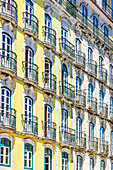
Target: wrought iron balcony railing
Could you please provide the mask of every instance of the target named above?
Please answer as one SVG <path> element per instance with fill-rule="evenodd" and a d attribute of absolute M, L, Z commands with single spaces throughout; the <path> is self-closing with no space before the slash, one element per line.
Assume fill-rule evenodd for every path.
<path fill-rule="evenodd" d="M 9 15 L 7 16 L 9 17 L 10 16 L 16 20 L 17 22 L 17 3 L 13 0 L 7 1 L 1 0 L 1 13 Z"/>
<path fill-rule="evenodd" d="M 65 38 L 60 38 L 60 52 L 68 56 L 69 57 L 73 58 L 74 60 L 75 58 L 75 46 L 71 43 Z"/>
<path fill-rule="evenodd" d="M 108 116 L 108 105 L 106 103 L 100 102 L 99 105 L 99 115 L 104 118 L 107 118 Z"/>
<path fill-rule="evenodd" d="M 112 9 L 105 0 L 103 1 L 102 2 L 102 8 L 111 19 L 113 19 L 113 10 Z"/>
<path fill-rule="evenodd" d="M 72 85 L 64 81 L 60 81 L 60 95 L 65 96 L 68 98 L 73 99 L 75 99 L 75 87 Z"/>
<path fill-rule="evenodd" d="M 38 118 L 35 116 L 34 116 L 30 115 L 32 116 L 28 115 L 22 114 L 22 120 L 23 128 L 23 132 L 31 133 L 39 135 L 38 134 Z"/>
<path fill-rule="evenodd" d="M 76 146 L 81 149 L 85 149 L 86 147 L 86 134 L 83 132 L 76 132 Z"/>
<path fill-rule="evenodd" d="M 88 65 L 87 63 L 88 67 L 88 72 L 90 75 L 97 76 L 97 62 L 91 59 L 89 60 L 88 61 Z"/>
<path fill-rule="evenodd" d="M 75 130 L 74 130 L 70 128 L 66 127 L 62 126 L 64 127 L 60 127 L 60 141 L 63 143 L 74 145 L 75 145 Z"/>
<path fill-rule="evenodd" d="M 76 18 L 76 7 L 68 0 L 54 0 L 57 2 L 66 10 L 69 14 L 75 18 Z"/>
<path fill-rule="evenodd" d="M 93 152 L 98 152 L 98 138 L 92 136 L 92 137 L 89 138 L 89 150 Z"/>
<path fill-rule="evenodd" d="M 97 98 L 90 96 L 88 96 L 88 110 L 91 112 L 93 112 L 97 113 Z"/>
<path fill-rule="evenodd" d="M 17 73 L 17 56 L 15 52 L 14 54 L 14 52 L 3 49 L 0 49 L 0 67 L 10 71 L 12 71 L 16 73 Z"/>
<path fill-rule="evenodd" d="M 76 93 L 75 102 L 76 102 L 76 106 L 81 107 L 83 107 L 83 109 L 86 105 L 86 93 L 84 91 L 80 90 L 79 89 Z"/>
<path fill-rule="evenodd" d="M 113 90 L 113 77 L 112 74 L 109 78 L 109 85 Z"/>
<path fill-rule="evenodd" d="M 56 31 L 53 29 L 49 27 L 45 26 L 43 26 L 43 30 L 44 42 L 48 43 L 49 44 L 54 46 L 55 48 L 56 46 Z"/>
<path fill-rule="evenodd" d="M 0 126 L 3 126 L 11 128 L 16 129 L 16 110 L 12 108 L 6 107 L 0 107 Z"/>
<path fill-rule="evenodd" d="M 99 80 L 103 82 L 103 83 L 107 83 L 107 70 L 104 68 L 100 68 L 99 71 Z"/>
<path fill-rule="evenodd" d="M 38 83 L 38 66 L 35 64 L 25 61 L 23 61 L 23 66 L 24 78 L 34 81 L 37 83 Z"/>
<path fill-rule="evenodd" d="M 75 53 L 76 61 L 76 65 L 79 67 L 85 68 L 85 63 L 86 65 L 85 60 L 86 57 L 84 53 L 80 51 L 76 51 Z"/>
<path fill-rule="evenodd" d="M 23 12 L 24 28 L 27 29 L 28 29 L 28 32 L 30 30 L 37 34 L 38 37 L 38 20 L 36 16 L 32 14 L 27 12 Z"/>
<path fill-rule="evenodd" d="M 43 127 L 43 136 L 50 139 L 54 139 L 55 141 L 56 137 L 56 123 L 47 121 L 42 121 Z"/>
<path fill-rule="evenodd" d="M 45 88 L 49 90 L 52 90 L 56 92 L 56 76 L 53 74 L 47 72 L 43 72 L 43 75 L 44 87 Z"/>
<path fill-rule="evenodd" d="M 102 139 L 101 138 L 99 142 L 100 144 L 100 154 L 104 154 L 104 155 L 108 154 L 109 150 L 108 142 Z"/>

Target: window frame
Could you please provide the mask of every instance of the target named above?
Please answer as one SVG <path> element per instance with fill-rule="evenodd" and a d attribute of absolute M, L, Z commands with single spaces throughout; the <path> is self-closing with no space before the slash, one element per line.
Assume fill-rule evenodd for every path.
<path fill-rule="evenodd" d="M 50 159 L 49 158 L 50 162 L 50 166 L 49 164 L 50 170 L 52 170 L 52 150 L 50 148 L 46 147 L 44 149 L 44 170 L 45 170 L 45 158 L 47 155 Z M 45 153 L 46 149 L 47 149 L 47 153 Z M 50 151 L 50 155 L 48 152 L 48 151 Z"/>
<path fill-rule="evenodd" d="M 32 145 L 29 143 L 24 143 L 24 169 L 34 170 L 33 169 L 33 145 Z M 27 160 L 28 158 L 27 162 L 28 164 L 29 160 L 28 157 L 28 153 L 32 153 L 32 162 L 31 160 L 32 166 L 30 167 L 25 167 L 25 152 L 27 152 Z M 32 147 L 32 151 L 29 151 L 29 149 L 25 149 L 25 147 L 27 144 L 29 148 L 30 145 Z"/>

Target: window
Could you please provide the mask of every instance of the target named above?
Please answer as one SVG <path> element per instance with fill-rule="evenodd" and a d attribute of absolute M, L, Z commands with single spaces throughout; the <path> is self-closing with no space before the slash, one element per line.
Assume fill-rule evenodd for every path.
<path fill-rule="evenodd" d="M 81 43 L 79 39 L 76 39 L 76 52 L 81 51 Z"/>
<path fill-rule="evenodd" d="M 98 36 L 98 21 L 96 17 L 94 15 L 93 18 L 93 31 L 96 36 Z"/>
<path fill-rule="evenodd" d="M 53 39 L 52 41 L 52 35 L 53 33 L 51 27 L 52 29 L 52 22 L 51 17 L 47 14 L 45 14 L 45 25 L 44 29 L 45 27 L 44 34 L 44 40 L 50 43 L 52 43 Z"/>
<path fill-rule="evenodd" d="M 63 132 L 63 128 L 67 133 L 68 125 L 68 111 L 64 109 L 62 109 L 61 116 L 61 127 Z"/>
<path fill-rule="evenodd" d="M 90 83 L 88 86 L 88 100 L 91 101 L 92 101 L 93 95 L 93 87 Z"/>
<path fill-rule="evenodd" d="M 62 155 L 62 170 L 68 170 L 68 154 L 65 152 L 63 152 Z"/>
<path fill-rule="evenodd" d="M 90 158 L 90 170 L 94 170 L 94 162 L 93 158 Z"/>
<path fill-rule="evenodd" d="M 77 157 L 77 170 L 82 170 L 82 158 L 79 154 Z"/>
<path fill-rule="evenodd" d="M 64 94 L 68 95 L 68 83 L 67 85 L 68 79 L 68 75 L 67 68 L 65 64 L 63 64 L 62 67 L 62 94 Z"/>
<path fill-rule="evenodd" d="M 113 112 L 113 97 L 110 97 L 110 113 L 112 116 Z"/>
<path fill-rule="evenodd" d="M 107 27 L 104 26 L 104 35 L 108 37 L 108 31 Z"/>
<path fill-rule="evenodd" d="M 86 27 L 87 25 L 87 8 L 84 6 L 82 6 L 82 22 Z"/>
<path fill-rule="evenodd" d="M 44 170 L 52 170 L 52 153 L 51 149 L 47 148 L 45 148 L 44 162 Z"/>
<path fill-rule="evenodd" d="M 103 94 L 102 90 L 100 90 L 99 95 L 99 107 L 102 108 L 103 108 L 104 93 Z"/>
<path fill-rule="evenodd" d="M 111 133 L 111 155 L 113 155 L 113 130 Z"/>
<path fill-rule="evenodd" d="M 51 132 L 52 134 L 51 129 L 52 124 L 51 126 L 52 120 L 52 109 L 49 105 L 45 105 L 45 118 L 44 119 L 45 123 L 44 136 L 47 137 L 51 137 Z"/>
<path fill-rule="evenodd" d="M 11 166 L 11 143 L 8 139 L 4 138 L 1 138 L 0 143 L 0 165 L 3 166 L 1 165 L 9 167 Z"/>
<path fill-rule="evenodd" d="M 26 6 L 25 4 L 26 12 L 28 12 L 29 14 L 33 14 L 34 12 L 34 8 L 33 4 L 30 0 L 26 0 Z M 31 19 L 31 18 L 30 17 L 30 19 Z"/>
<path fill-rule="evenodd" d="M 113 67 L 110 63 L 109 69 L 109 73 L 111 78 L 113 79 Z"/>
<path fill-rule="evenodd" d="M 32 170 L 33 168 L 33 146 L 31 144 L 27 143 L 24 145 L 24 167 L 25 169 L 29 169 Z"/>
<path fill-rule="evenodd" d="M 52 88 L 52 64 L 49 59 L 45 59 L 45 88 Z"/>
<path fill-rule="evenodd" d="M 82 129 L 81 125 L 82 123 L 81 119 L 77 117 L 76 120 L 76 136 L 77 144 L 80 145 L 81 143 L 81 142 L 82 132 L 81 134 Z"/>
<path fill-rule="evenodd" d="M 101 159 L 100 166 L 100 170 L 105 170 L 105 162 L 102 160 Z"/>
<path fill-rule="evenodd" d="M 111 164 L 111 170 L 113 170 L 113 161 Z"/>
<path fill-rule="evenodd" d="M 24 128 L 23 126 L 25 132 L 26 131 L 32 132 L 33 128 L 33 101 L 30 97 L 26 96 L 25 99 L 25 108 L 24 123 Z"/>
<path fill-rule="evenodd" d="M 90 63 L 93 58 L 93 52 L 91 48 L 88 48 L 88 63 Z"/>
<path fill-rule="evenodd" d="M 78 77 L 76 77 L 76 95 L 80 95 L 81 91 L 81 79 Z"/>
<path fill-rule="evenodd" d="M 94 137 L 94 124 L 92 123 L 90 123 L 89 128 L 89 137 L 90 141 L 92 141 L 93 143 Z"/>
<path fill-rule="evenodd" d="M 64 39 L 68 39 L 68 31 L 63 27 L 61 27 L 61 39 L 66 38 Z"/>
<path fill-rule="evenodd" d="M 104 148 L 105 150 L 104 145 L 105 147 L 104 142 L 104 129 L 101 125 L 100 130 L 100 146 L 101 152 L 104 152 Z M 103 170 L 103 169 L 102 168 L 102 170 Z"/>

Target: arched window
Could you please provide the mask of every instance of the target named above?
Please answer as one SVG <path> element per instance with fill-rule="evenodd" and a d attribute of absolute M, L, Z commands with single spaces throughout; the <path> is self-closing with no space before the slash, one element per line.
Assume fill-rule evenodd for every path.
<path fill-rule="evenodd" d="M 33 119 L 33 101 L 30 97 L 26 96 L 25 99 L 25 108 L 23 118 L 23 131 L 28 132 L 34 133 L 34 129 L 32 128 L 34 128 Z"/>
<path fill-rule="evenodd" d="M 25 3 L 25 8 L 26 12 L 30 13 L 25 15 L 29 16 L 27 15 L 32 14 L 34 13 L 34 7 L 33 3 L 29 0 L 26 0 Z"/>
<path fill-rule="evenodd" d="M 62 81 L 67 82 L 68 75 L 67 68 L 65 64 L 63 64 L 62 67 Z"/>
<path fill-rule="evenodd" d="M 99 57 L 99 71 L 102 71 L 103 65 L 103 59 L 100 55 Z"/>
<path fill-rule="evenodd" d="M 88 86 L 88 100 L 92 99 L 93 95 L 93 87 L 90 83 Z"/>
<path fill-rule="evenodd" d="M 94 125 L 91 121 L 90 123 L 89 128 L 89 135 L 90 141 L 93 141 L 94 137 Z"/>
<path fill-rule="evenodd" d="M 111 131 L 111 151 L 113 155 L 113 131 Z"/>
<path fill-rule="evenodd" d="M 93 31 L 96 36 L 98 36 L 98 20 L 94 15 L 93 17 Z"/>
<path fill-rule="evenodd" d="M 34 52 L 30 47 L 26 46 L 25 49 L 25 61 L 29 63 L 30 64 L 34 63 Z"/>
<path fill-rule="evenodd" d="M 52 109 L 50 105 L 45 105 L 45 109 L 44 122 L 44 136 L 49 138 L 53 137 L 52 134 L 52 129 L 53 131 L 52 126 Z"/>
<path fill-rule="evenodd" d="M 7 167 L 5 166 L 10 167 L 11 165 L 11 141 L 5 138 L 1 138 L 0 141 L 0 165 L 2 166 L 4 166 Z"/>
<path fill-rule="evenodd" d="M 33 170 L 33 146 L 31 144 L 27 143 L 24 145 L 24 168 L 27 169 Z"/>
<path fill-rule="evenodd" d="M 83 4 L 82 9 L 82 22 L 86 27 L 87 25 L 87 9 Z"/>
<path fill-rule="evenodd" d="M 93 58 L 93 52 L 91 48 L 88 48 L 88 63 L 91 63 L 91 61 Z"/>
<path fill-rule="evenodd" d="M 82 170 L 82 163 L 83 161 L 81 156 L 79 154 L 77 157 L 77 170 Z"/>
<path fill-rule="evenodd" d="M 76 39 L 76 52 L 81 51 L 81 43 L 79 39 Z"/>
<path fill-rule="evenodd" d="M 100 163 L 100 168 L 101 170 L 105 170 L 105 163 L 102 159 Z"/>
<path fill-rule="evenodd" d="M 45 83 L 44 86 L 46 88 L 50 88 L 51 90 L 52 86 L 52 79 L 53 81 L 52 72 L 52 64 L 50 60 L 46 58 L 45 61 L 45 66 L 44 79 L 45 80 L 44 83 Z"/>
<path fill-rule="evenodd" d="M 66 152 L 62 152 L 62 170 L 68 170 L 68 154 Z"/>
<path fill-rule="evenodd" d="M 61 122 L 62 134 L 64 130 L 65 131 L 67 132 L 68 130 L 68 111 L 64 109 L 62 109 L 61 114 Z"/>
<path fill-rule="evenodd" d="M 82 121 L 78 116 L 76 119 L 76 136 L 77 144 L 79 145 L 81 143 L 81 139 L 82 133 L 81 134 L 82 130 Z"/>
<path fill-rule="evenodd" d="M 90 170 L 94 170 L 94 159 L 92 158 L 90 158 Z"/>
<path fill-rule="evenodd" d="M 104 95 L 105 94 L 101 91 L 103 90 L 100 90 L 99 95 L 99 107 L 102 108 L 103 108 Z"/>
<path fill-rule="evenodd" d="M 52 22 L 51 17 L 47 14 L 45 12 L 45 26 L 49 28 L 53 27 L 52 26 Z"/>
<path fill-rule="evenodd" d="M 51 17 L 47 14 L 45 12 L 45 20 L 44 33 L 44 41 L 45 41 L 51 44 L 53 40 L 52 41 L 53 35 L 53 33 L 51 27 L 52 29 L 52 21 Z"/>
<path fill-rule="evenodd" d="M 82 94 L 81 93 L 81 79 L 78 77 L 76 77 L 76 95 Z"/>
<path fill-rule="evenodd" d="M 52 170 L 52 153 L 51 149 L 47 148 L 45 148 L 44 161 L 44 170 Z"/>
<path fill-rule="evenodd" d="M 106 26 L 104 26 L 104 35 L 108 37 L 108 30 Z"/>
<path fill-rule="evenodd" d="M 113 97 L 110 97 L 110 113 L 112 117 L 113 115 Z"/>

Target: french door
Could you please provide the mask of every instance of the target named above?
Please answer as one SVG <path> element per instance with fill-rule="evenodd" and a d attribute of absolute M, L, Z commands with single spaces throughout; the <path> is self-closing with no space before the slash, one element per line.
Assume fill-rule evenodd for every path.
<path fill-rule="evenodd" d="M 87 26 L 87 8 L 84 6 L 82 6 L 82 21 L 83 25 Z"/>
<path fill-rule="evenodd" d="M 100 144 L 101 152 L 104 152 L 104 128 L 102 126 L 100 129 Z"/>
<path fill-rule="evenodd" d="M 45 35 L 44 36 L 46 41 L 49 41 L 47 42 L 52 43 L 52 28 L 51 30 L 52 26 L 52 21 L 49 15 L 45 14 Z"/>
<path fill-rule="evenodd" d="M 89 133 L 89 137 L 90 147 L 92 150 L 94 147 L 94 127 L 93 123 L 90 123 Z"/>
<path fill-rule="evenodd" d="M 93 107 L 93 87 L 90 83 L 88 86 L 88 100 L 89 106 Z"/>
<path fill-rule="evenodd" d="M 33 100 L 31 98 L 27 97 L 25 97 L 25 116 L 24 120 L 25 118 L 24 123 L 25 121 L 24 129 L 25 127 L 24 131 L 34 132 L 33 131 Z"/>
<path fill-rule="evenodd" d="M 2 89 L 1 87 L 1 121 L 0 119 L 1 123 L 0 121 L 1 125 L 10 126 L 11 120 L 11 107 L 10 109 L 11 101 L 11 94 L 9 89 L 3 87 Z"/>
<path fill-rule="evenodd" d="M 68 80 L 67 82 L 68 78 L 67 68 L 63 63 L 62 68 L 62 94 L 67 95 L 68 95 L 68 83 L 67 85 Z"/>
<path fill-rule="evenodd" d="M 53 137 L 51 136 L 52 134 L 52 111 L 50 106 L 49 105 L 45 105 L 45 129 L 44 134 L 45 132 L 44 136 L 47 137 Z"/>
<path fill-rule="evenodd" d="M 94 15 L 93 20 L 93 31 L 96 36 L 98 36 L 98 21 L 96 17 Z"/>
<path fill-rule="evenodd" d="M 52 73 L 51 75 L 52 69 L 50 60 L 46 59 L 45 60 L 45 88 L 50 88 L 51 90 L 52 86 Z"/>
<path fill-rule="evenodd" d="M 81 128 L 82 130 L 81 126 L 81 122 L 82 123 L 80 118 L 76 118 L 76 141 L 78 146 L 80 146 L 82 142 L 82 135 Z"/>
<path fill-rule="evenodd" d="M 62 170 L 68 170 L 68 154 L 65 152 L 63 152 L 62 155 Z"/>

